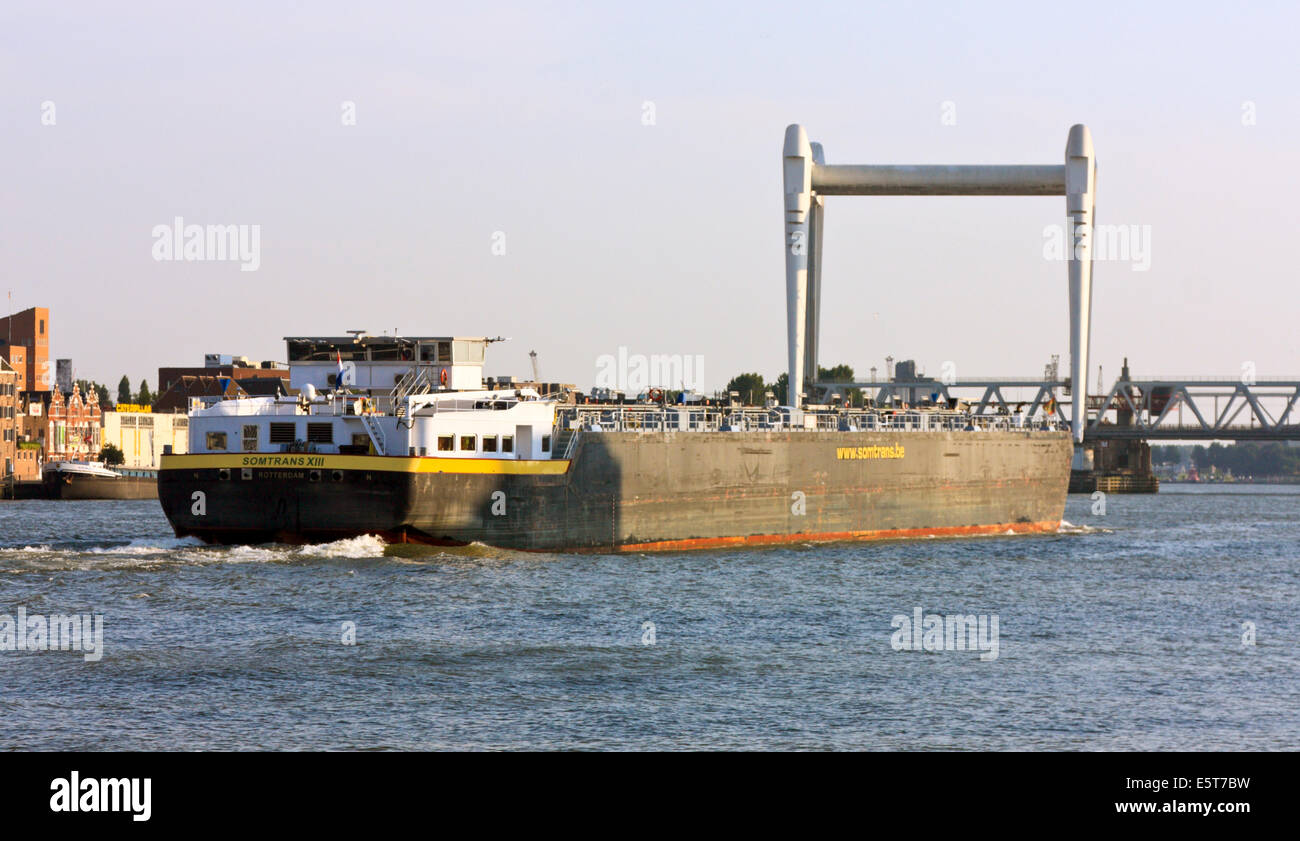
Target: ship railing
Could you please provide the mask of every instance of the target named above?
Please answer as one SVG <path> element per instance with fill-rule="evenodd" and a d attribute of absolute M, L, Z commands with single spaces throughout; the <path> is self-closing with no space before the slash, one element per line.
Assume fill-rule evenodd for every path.
<path fill-rule="evenodd" d="M 398 417 L 404 416 L 409 410 L 410 402 L 407 398 L 440 392 L 440 386 L 434 376 L 432 366 L 421 365 L 409 369 L 397 382 L 388 396 L 389 412 Z"/>
<path fill-rule="evenodd" d="M 423 395 L 418 394 L 410 396 L 407 405 L 412 407 L 411 413 L 420 412 L 434 415 L 446 413 L 471 412 L 479 412 L 487 410 L 511 408 L 522 401 L 513 396 L 506 397 L 486 398 L 482 396 L 472 397 L 450 397 L 438 392 L 436 399 L 420 400 Z"/>
<path fill-rule="evenodd" d="M 1065 429 L 1066 425 L 1056 418 L 1027 418 L 1016 415 L 975 414 L 966 412 L 913 410 L 905 411 L 854 410 L 830 412 L 804 412 L 802 424 L 792 423 L 788 410 L 745 407 L 680 408 L 656 406 L 584 406 L 562 407 L 557 411 L 556 430 L 645 432 L 688 431 L 967 431 L 1002 430 L 1041 431 Z"/>
<path fill-rule="evenodd" d="M 571 435 L 568 441 L 563 455 L 563 459 L 568 460 L 572 460 L 577 448 L 578 443 L 581 432 L 580 430 L 574 430 Z"/>

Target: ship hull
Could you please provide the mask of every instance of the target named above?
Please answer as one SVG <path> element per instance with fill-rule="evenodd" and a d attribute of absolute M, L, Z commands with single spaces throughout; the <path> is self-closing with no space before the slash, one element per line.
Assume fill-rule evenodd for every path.
<path fill-rule="evenodd" d="M 152 477 L 123 476 L 115 478 L 69 473 L 56 472 L 46 476 L 42 483 L 44 498 L 67 500 L 133 500 L 158 498 L 158 482 Z"/>
<path fill-rule="evenodd" d="M 213 543 L 312 542 L 376 533 L 391 541 L 457 545 L 475 541 L 506 548 L 542 551 L 666 551 L 748 545 L 1056 531 L 1063 515 L 1072 451 L 1068 434 L 1010 431 L 924 432 L 671 432 L 649 434 L 626 432 L 582 433 L 570 460 L 538 461 L 278 454 L 164 456 L 158 486 L 161 503 L 178 536 L 192 535 Z"/>

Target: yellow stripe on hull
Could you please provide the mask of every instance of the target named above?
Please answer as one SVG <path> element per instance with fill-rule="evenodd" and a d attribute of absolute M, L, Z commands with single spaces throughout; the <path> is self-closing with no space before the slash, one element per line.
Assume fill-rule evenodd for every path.
<path fill-rule="evenodd" d="M 567 472 L 570 462 L 566 460 L 531 460 L 394 456 L 334 455 L 302 453 L 246 453 L 242 454 L 199 454 L 165 455 L 161 458 L 161 471 L 231 468 L 315 469 L 417 473 L 560 475 Z"/>

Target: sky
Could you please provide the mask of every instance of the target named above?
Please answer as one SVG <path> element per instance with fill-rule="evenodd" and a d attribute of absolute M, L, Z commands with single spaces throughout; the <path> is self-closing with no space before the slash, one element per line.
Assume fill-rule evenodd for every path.
<path fill-rule="evenodd" d="M 1059 164 L 1071 124 L 1090 126 L 1098 160 L 1097 221 L 1136 233 L 1130 255 L 1095 263 L 1092 384 L 1099 364 L 1109 384 L 1127 355 L 1135 376 L 1210 375 L 1300 375 L 1296 325 L 1300 107 L 1296 4 L 1125 3 L 555 4 L 325 2 L 56 4 L 7 0 L 0 8 L 0 294 L 12 293 L 13 309 L 51 308 L 51 357 L 73 359 L 76 376 L 115 385 L 122 374 L 155 385 L 158 366 L 201 365 L 205 352 L 284 360 L 284 335 L 340 335 L 351 328 L 414 335 L 508 336 L 490 349 L 486 373 L 525 376 L 536 349 L 543 378 L 591 386 L 607 353 L 701 355 L 707 391 L 748 370 L 776 379 L 786 355 L 780 154 L 785 126 L 798 121 L 834 164 Z M 1044 256 L 1047 229 L 1065 221 L 1061 197 L 828 197 L 821 362 L 851 364 L 862 377 L 887 356 L 913 358 L 932 375 L 951 361 L 958 377 L 1037 377 L 1053 353 L 1068 367 L 1067 267 Z M 258 226 L 257 269 L 243 272 L 240 260 L 157 260 L 159 234 L 178 217 L 191 224 Z"/>

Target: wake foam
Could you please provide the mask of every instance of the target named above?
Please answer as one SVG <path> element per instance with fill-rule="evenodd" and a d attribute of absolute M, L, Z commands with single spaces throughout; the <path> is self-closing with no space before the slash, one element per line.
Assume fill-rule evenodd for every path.
<path fill-rule="evenodd" d="M 1113 530 L 1107 528 L 1073 524 L 1063 519 L 1059 527 L 1056 534 L 1108 534 L 1113 533 Z"/>
<path fill-rule="evenodd" d="M 173 538 L 159 537 L 151 538 L 137 538 L 122 546 L 110 547 L 89 547 L 83 551 L 91 554 L 118 555 L 149 555 L 163 553 L 180 549 L 203 546 L 203 541 L 193 537 Z"/>
<path fill-rule="evenodd" d="M 296 552 L 301 556 L 323 558 L 371 558 L 383 556 L 386 543 L 375 535 L 364 535 L 321 544 L 312 544 L 301 547 Z"/>

